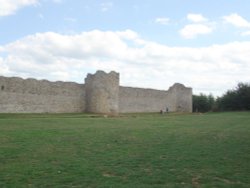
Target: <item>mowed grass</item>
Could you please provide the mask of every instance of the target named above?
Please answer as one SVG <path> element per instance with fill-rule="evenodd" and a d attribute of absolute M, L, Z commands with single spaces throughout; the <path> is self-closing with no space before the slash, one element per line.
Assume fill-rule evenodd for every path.
<path fill-rule="evenodd" d="M 37 187 L 116 187 L 137 187 L 141 188 L 162 187 L 238 187 L 250 187 L 250 112 L 236 112 L 234 113 L 188 114 L 174 114 L 163 115 L 155 114 L 138 114 L 126 115 L 122 117 L 108 118 L 78 114 L 37 114 L 0 114 L 0 188 Z"/>

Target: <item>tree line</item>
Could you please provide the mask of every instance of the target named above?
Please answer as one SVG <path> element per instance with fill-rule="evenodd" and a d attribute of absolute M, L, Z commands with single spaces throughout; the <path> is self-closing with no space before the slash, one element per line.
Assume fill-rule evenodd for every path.
<path fill-rule="evenodd" d="M 206 95 L 201 93 L 200 95 L 193 95 L 193 112 L 199 112 L 220 111 L 241 111 L 250 110 L 250 83 L 238 83 L 237 87 L 231 90 L 229 90 L 224 94 L 220 97 L 215 98 L 212 94 Z"/>

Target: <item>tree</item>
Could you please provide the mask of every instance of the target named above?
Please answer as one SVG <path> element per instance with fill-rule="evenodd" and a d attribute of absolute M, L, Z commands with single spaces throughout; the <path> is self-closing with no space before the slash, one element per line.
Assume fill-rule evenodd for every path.
<path fill-rule="evenodd" d="M 219 110 L 223 111 L 227 111 L 246 110 L 250 110 L 250 84 L 248 83 L 239 83 L 235 89 L 229 90 L 221 97 L 216 100 Z"/>
<path fill-rule="evenodd" d="M 212 111 L 213 108 L 215 103 L 215 99 L 212 94 L 208 95 L 208 96 L 204 94 L 201 93 L 200 95 L 193 95 L 193 111 L 196 112 L 205 112 Z"/>

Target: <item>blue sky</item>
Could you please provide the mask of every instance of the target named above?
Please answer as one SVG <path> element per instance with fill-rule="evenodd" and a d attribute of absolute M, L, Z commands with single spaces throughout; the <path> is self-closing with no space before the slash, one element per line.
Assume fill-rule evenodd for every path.
<path fill-rule="evenodd" d="M 32 77 L 40 79 L 71 81 L 82 83 L 88 71 L 92 73 L 99 69 L 107 71 L 115 70 L 120 73 L 121 85 L 163 89 L 167 89 L 175 82 L 182 83 L 193 88 L 194 93 L 211 93 L 219 95 L 232 88 L 239 82 L 250 82 L 250 60 L 250 0 L 212 0 L 208 1 L 198 0 L 133 0 L 112 0 L 108 1 L 98 0 L 0 0 L 0 75 L 9 76 L 17 76 L 25 78 Z"/>

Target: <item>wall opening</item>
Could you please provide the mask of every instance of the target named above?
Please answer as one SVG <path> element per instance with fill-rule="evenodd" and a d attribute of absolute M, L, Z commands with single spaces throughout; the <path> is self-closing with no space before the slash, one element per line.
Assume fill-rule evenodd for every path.
<path fill-rule="evenodd" d="M 1 88 L 2 92 L 4 90 L 4 86 L 2 84 Z"/>

